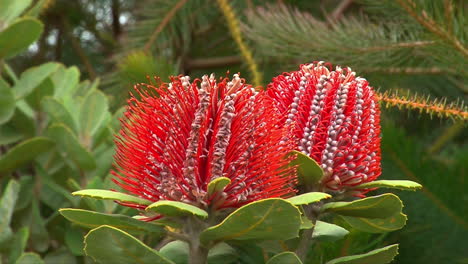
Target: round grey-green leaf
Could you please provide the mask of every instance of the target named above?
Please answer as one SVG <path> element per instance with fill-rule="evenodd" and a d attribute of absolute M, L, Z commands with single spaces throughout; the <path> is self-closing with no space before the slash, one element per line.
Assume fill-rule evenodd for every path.
<path fill-rule="evenodd" d="M 31 18 L 23 18 L 18 20 L 14 23 L 8 26 L 7 28 L 0 32 L 0 59 L 6 58 L 10 58 L 26 49 L 29 45 L 33 43 L 38 39 L 41 34 L 43 30 L 43 24 L 39 20 Z"/>

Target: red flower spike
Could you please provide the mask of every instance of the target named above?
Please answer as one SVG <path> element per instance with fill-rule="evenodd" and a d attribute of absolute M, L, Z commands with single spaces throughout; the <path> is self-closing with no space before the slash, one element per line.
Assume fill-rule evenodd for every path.
<path fill-rule="evenodd" d="M 301 65 L 300 70 L 275 77 L 268 87 L 267 93 L 274 99 L 279 109 L 283 114 L 283 121 L 291 130 L 293 135 L 285 140 L 295 142 L 295 149 L 308 155 L 320 164 L 325 173 L 322 183 L 326 190 L 343 191 L 350 187 L 374 180 L 381 174 L 380 133 L 380 112 L 374 91 L 363 78 L 355 77 L 355 73 L 349 68 L 343 68 L 338 67 L 333 71 L 322 62 Z M 363 196 L 368 190 L 353 191 L 354 195 Z"/>
<path fill-rule="evenodd" d="M 166 200 L 182 201 L 204 208 L 209 207 L 217 209 L 240 206 L 256 200 L 273 197 L 287 196 L 294 193 L 295 176 L 294 169 L 285 166 L 291 161 L 284 157 L 293 147 L 292 143 L 281 142 L 288 132 L 280 123 L 280 117 L 270 97 L 257 92 L 235 74 L 233 80 L 224 79 L 217 83 L 214 77 L 203 76 L 202 80 L 196 80 L 191 83 L 188 77 L 174 77 L 170 83 L 157 87 L 145 84 L 139 85 L 147 88 L 136 87 L 140 99 L 132 95 L 125 116 L 121 121 L 122 129 L 116 140 L 117 148 L 115 158 L 114 182 L 130 193 L 151 201 Z M 219 177 L 227 177 L 232 181 L 222 193 L 217 193 L 209 196 L 207 192 L 207 183 Z"/>

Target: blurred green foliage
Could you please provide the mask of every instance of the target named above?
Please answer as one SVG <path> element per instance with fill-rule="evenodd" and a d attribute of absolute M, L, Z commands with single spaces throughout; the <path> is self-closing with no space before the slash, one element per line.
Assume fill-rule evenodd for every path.
<path fill-rule="evenodd" d="M 212 71 L 219 76 L 240 71 L 247 80 L 253 76 L 231 35 L 222 12 L 210 0 L 130 0 L 0 0 L 0 263 L 94 263 L 83 253 L 83 237 L 85 230 L 69 222 L 57 212 L 60 207 L 74 207 L 105 213 L 136 214 L 109 201 L 98 201 L 73 197 L 70 192 L 85 188 L 116 189 L 109 179 L 113 150 L 113 136 L 119 128 L 118 118 L 123 114 L 122 106 L 134 83 L 146 81 L 157 75 L 165 82 L 170 74 L 190 74 L 195 78 Z M 315 1 L 299 0 L 271 1 L 237 0 L 230 1 L 248 45 L 252 49 L 266 84 L 274 76 L 284 71 L 296 70 L 298 64 L 319 60 L 350 66 L 382 91 L 404 91 L 466 103 L 468 90 L 468 51 L 467 2 L 462 0 L 444 1 L 405 0 L 393 1 L 349 1 L 343 0 Z M 409 217 L 407 228 L 391 234 L 366 234 L 353 229 L 343 240 L 318 244 L 324 254 L 315 258 L 316 263 L 344 255 L 363 253 L 380 246 L 399 242 L 400 248 L 396 263 L 466 263 L 468 256 L 466 249 L 468 230 L 467 183 L 468 157 L 466 119 L 455 122 L 404 110 L 383 109 L 382 126 L 383 179 L 407 179 L 419 182 L 425 187 L 421 193 L 399 193 L 406 205 L 404 211 Z M 259 263 L 252 260 L 247 253 L 242 259 L 247 263 Z M 143 237 L 144 242 L 154 245 L 158 242 Z M 258 249 L 253 247 L 244 249 L 250 253 Z M 336 223 L 345 224 L 342 219 L 334 219 Z"/>

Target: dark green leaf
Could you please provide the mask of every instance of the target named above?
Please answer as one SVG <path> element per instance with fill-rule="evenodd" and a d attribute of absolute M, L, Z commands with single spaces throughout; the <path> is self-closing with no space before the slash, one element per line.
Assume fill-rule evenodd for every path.
<path fill-rule="evenodd" d="M 331 242 L 336 241 L 343 238 L 344 237 L 349 233 L 349 231 L 337 225 L 321 221 L 317 221 L 314 230 L 312 237 L 317 240 L 322 241 Z"/>
<path fill-rule="evenodd" d="M 48 249 L 49 245 L 49 234 L 45 226 L 45 222 L 40 213 L 38 201 L 33 201 L 30 219 L 30 225 L 29 227 L 30 231 L 30 235 L 31 247 L 37 252 L 44 252 Z"/>
<path fill-rule="evenodd" d="M 50 150 L 53 146 L 54 142 L 47 138 L 41 137 L 36 137 L 24 141 L 11 149 L 4 155 L 0 159 L 0 173 L 7 173 L 13 171 L 34 159 L 34 158 L 40 154 Z"/>
<path fill-rule="evenodd" d="M 0 32 L 0 47 L 2 47 L 0 50 L 0 59 L 9 58 L 19 53 L 27 48 L 31 44 L 37 40 L 43 31 L 43 27 L 42 23 L 38 20 L 31 18 L 23 18 L 18 20 L 14 23 L 8 26 L 7 28 Z"/>
<path fill-rule="evenodd" d="M 266 264 L 302 264 L 302 263 L 298 257 L 294 252 L 283 252 L 274 256 L 268 260 Z"/>
<path fill-rule="evenodd" d="M 102 225 L 107 225 L 115 227 L 127 232 L 134 234 L 143 234 L 152 233 L 152 236 L 159 236 L 163 234 L 165 229 L 160 225 L 145 222 L 134 219 L 128 216 L 115 214 L 107 214 L 91 211 L 79 209 L 60 209 L 59 212 L 66 218 L 74 223 L 87 228 L 94 228 L 98 227 Z"/>
<path fill-rule="evenodd" d="M 35 88 L 40 86 L 46 78 L 47 78 L 54 72 L 59 68 L 59 64 L 54 62 L 50 62 L 35 67 L 31 67 L 22 73 L 20 78 L 13 88 L 16 98 L 20 99 L 26 96 L 32 92 Z"/>
<path fill-rule="evenodd" d="M 398 230 L 404 227 L 408 218 L 402 212 L 391 217 L 382 219 L 378 218 L 363 218 L 342 216 L 346 222 L 352 226 L 352 227 L 361 231 L 372 233 L 384 233 L 393 231 Z"/>
<path fill-rule="evenodd" d="M 207 218 L 209 213 L 195 206 L 181 202 L 175 201 L 171 201 L 161 200 L 163 201 L 158 201 L 148 206 L 145 210 L 168 216 L 174 216 L 176 217 L 181 216 L 194 215 L 203 218 Z"/>
<path fill-rule="evenodd" d="M 397 214 L 401 213 L 403 205 L 400 199 L 396 195 L 389 193 L 376 196 L 370 197 L 349 202 L 334 202 L 325 204 L 322 208 L 323 211 L 328 212 L 333 212 L 341 215 L 348 216 L 358 217 L 373 218 L 387 218 Z"/>
<path fill-rule="evenodd" d="M 327 262 L 327 264 L 386 264 L 391 262 L 398 253 L 398 244 L 394 244 L 386 247 L 374 250 L 364 254 L 341 257 Z"/>
<path fill-rule="evenodd" d="M 50 126 L 47 133 L 49 137 L 57 142 L 57 146 L 60 151 L 62 155 L 66 156 L 75 162 L 77 166 L 85 170 L 91 170 L 95 168 L 96 164 L 94 159 L 90 152 L 83 147 L 78 140 L 71 129 L 62 123 L 60 123 Z"/>
<path fill-rule="evenodd" d="M 314 160 L 301 152 L 297 151 L 292 151 L 291 155 L 296 155 L 296 159 L 290 163 L 293 165 L 297 165 L 298 177 L 301 184 L 309 185 L 314 185 L 318 183 L 322 178 L 324 173 L 322 169 L 318 163 Z"/>
<path fill-rule="evenodd" d="M 30 175 L 22 175 L 19 182 L 21 186 L 19 192 L 18 197 L 21 197 L 21 199 L 17 200 L 15 207 L 14 206 L 15 211 L 18 211 L 23 209 L 27 207 L 31 202 L 34 195 L 34 194 L 31 190 L 35 189 L 34 188 L 34 184 L 35 184 L 33 177 Z"/>
<path fill-rule="evenodd" d="M 76 256 L 83 256 L 84 254 L 83 247 L 84 249 L 84 235 L 82 231 L 74 226 L 69 226 L 71 227 L 67 227 L 67 231 L 65 233 L 65 243 L 68 249 Z"/>
<path fill-rule="evenodd" d="M 13 115 L 14 113 L 16 104 L 14 95 L 13 91 L 9 86 L 4 80 L 0 78 L 0 124 L 2 124 L 8 122 Z"/>
<path fill-rule="evenodd" d="M 96 261 L 104 264 L 108 263 L 119 264 L 137 263 L 141 264 L 168 263 L 174 263 L 161 256 L 159 252 L 150 248 L 134 237 L 123 231 L 110 226 L 101 226 L 90 231 L 85 238 L 85 253 Z"/>
<path fill-rule="evenodd" d="M 71 193 L 76 196 L 81 196 L 94 198 L 96 199 L 113 200 L 122 202 L 138 204 L 143 205 L 150 205 L 151 201 L 141 198 L 123 193 L 113 191 L 96 189 L 85 189 L 87 190 L 82 190 Z"/>
<path fill-rule="evenodd" d="M 37 253 L 23 253 L 16 262 L 15 264 L 44 264 L 44 262 Z"/>
<path fill-rule="evenodd" d="M 365 183 L 354 187 L 354 188 L 358 189 L 367 188 L 390 188 L 404 190 L 416 190 L 422 188 L 422 185 L 413 181 L 407 180 L 377 180 L 379 181 L 374 181 Z"/>
<path fill-rule="evenodd" d="M 215 179 L 211 181 L 210 181 L 207 187 L 207 191 L 210 196 L 216 192 L 218 192 L 223 191 L 225 187 L 231 183 L 231 181 L 229 178 L 225 177 L 219 177 Z"/>
<path fill-rule="evenodd" d="M 238 240 L 256 239 L 261 240 L 287 240 L 298 236 L 299 228 L 301 224 L 301 219 L 299 209 L 286 200 L 275 198 L 271 198 L 250 203 L 238 209 L 232 213 L 221 223 L 207 229 L 201 233 L 200 239 L 205 245 L 211 241 Z"/>
<path fill-rule="evenodd" d="M 45 264 L 77 264 L 77 258 L 70 253 L 69 249 L 65 248 L 66 247 L 62 247 L 58 249 L 47 253 L 44 259 Z"/>
<path fill-rule="evenodd" d="M 317 202 L 323 199 L 331 198 L 332 196 L 326 193 L 318 192 L 311 192 L 303 194 L 302 194 L 286 199 L 290 202 L 295 205 L 304 205 Z"/>
<path fill-rule="evenodd" d="M 28 227 L 22 227 L 14 236 L 13 240 L 11 243 L 11 248 L 9 258 L 9 263 L 15 263 L 17 259 L 21 256 L 26 247 L 29 236 L 29 231 Z"/>
<path fill-rule="evenodd" d="M 17 141 L 21 140 L 24 136 L 13 128 L 12 128 L 11 124 L 6 125 L 6 124 L 0 126 L 0 145 L 6 145 L 17 142 Z"/>

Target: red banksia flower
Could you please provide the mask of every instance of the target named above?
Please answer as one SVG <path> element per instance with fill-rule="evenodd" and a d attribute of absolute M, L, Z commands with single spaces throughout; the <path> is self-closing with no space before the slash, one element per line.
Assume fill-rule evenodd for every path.
<path fill-rule="evenodd" d="M 300 151 L 317 161 L 324 170 L 322 185 L 327 189 L 334 191 L 343 191 L 350 187 L 374 180 L 381 174 L 380 159 L 380 112 L 375 94 L 373 90 L 365 79 L 356 76 L 350 68 L 343 68 L 338 67 L 333 71 L 322 62 L 301 65 L 300 70 L 275 77 L 268 88 L 268 94 L 275 100 L 278 107 L 283 114 L 283 122 L 294 132 L 288 139 L 295 142 L 296 150 Z M 362 196 L 367 190 L 359 190 L 355 195 Z"/>
<path fill-rule="evenodd" d="M 189 77 L 174 77 L 170 83 L 159 87 L 143 84 L 147 89 L 137 88 L 139 99 L 132 95 L 125 116 L 122 120 L 122 129 L 116 141 L 117 148 L 115 158 L 114 182 L 129 192 L 150 201 L 167 200 L 181 201 L 204 208 L 208 207 L 217 209 L 240 206 L 259 199 L 282 196 L 294 193 L 292 187 L 295 183 L 294 170 L 286 166 L 290 160 L 284 157 L 293 146 L 280 141 L 287 133 L 279 121 L 280 117 L 270 98 L 257 92 L 235 74 L 233 80 L 224 79 L 217 82 L 213 76 L 190 82 Z M 222 193 L 207 194 L 207 183 L 219 177 L 226 177 L 231 180 Z"/>

